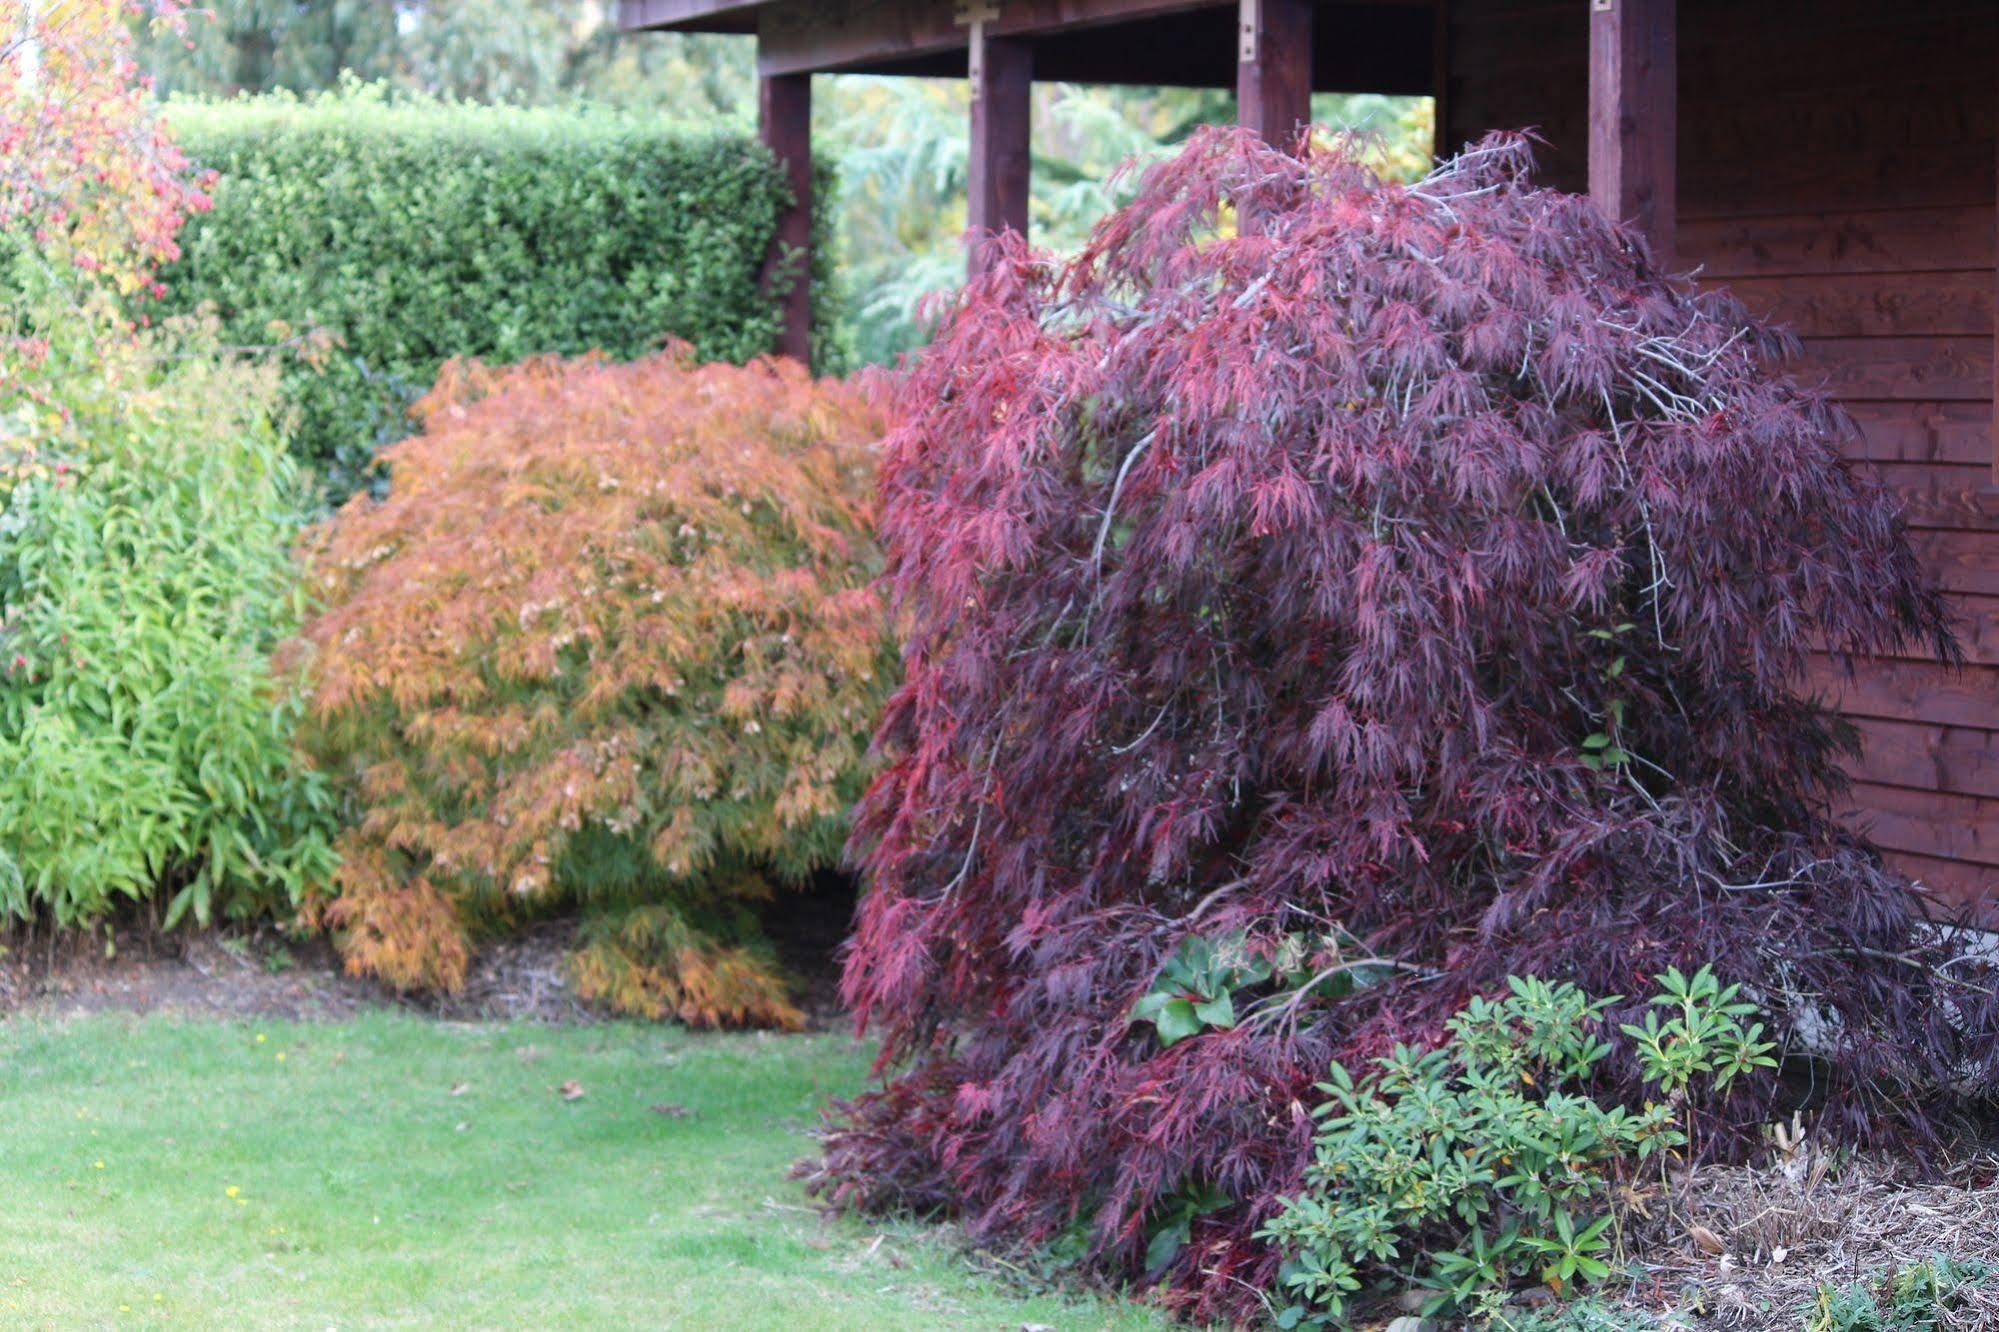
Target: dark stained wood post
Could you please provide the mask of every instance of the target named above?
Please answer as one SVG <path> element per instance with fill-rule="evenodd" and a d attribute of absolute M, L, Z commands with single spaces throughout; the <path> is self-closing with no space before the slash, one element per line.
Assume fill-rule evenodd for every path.
<path fill-rule="evenodd" d="M 1676 242 L 1677 67 L 1676 0 L 1590 0 L 1589 142 L 1588 170 L 1591 195 L 1608 216 L 1633 224 L 1646 233 L 1660 265 L 1673 265 Z"/>
<path fill-rule="evenodd" d="M 1453 108 L 1450 87 L 1452 60 L 1451 33 L 1451 0 L 1433 0 L 1432 61 L 1433 137 L 1433 161 L 1440 161 L 1455 153 L 1460 145 L 1452 136 L 1454 127 L 1451 118 Z"/>
<path fill-rule="evenodd" d="M 813 198 L 813 167 L 811 151 L 811 75 L 787 74 L 760 78 L 760 136 L 782 165 L 791 188 L 792 204 L 780 217 L 763 275 L 766 285 L 775 281 L 778 270 L 791 258 L 791 284 L 784 296 L 776 352 L 810 365 L 812 326 L 811 285 Z"/>
<path fill-rule="evenodd" d="M 1255 131 L 1269 143 L 1287 149 L 1295 145 L 1300 128 L 1311 120 L 1313 0 L 1239 0 L 1238 123 Z"/>
<path fill-rule="evenodd" d="M 970 233 L 969 268 L 974 275 L 983 270 L 989 254 L 988 238 L 1009 230 L 1027 236 L 1029 228 L 1029 194 L 1031 178 L 1031 125 L 1032 51 L 1024 41 L 991 37 L 983 20 L 971 24 L 968 63 L 971 96 L 968 229 Z"/>

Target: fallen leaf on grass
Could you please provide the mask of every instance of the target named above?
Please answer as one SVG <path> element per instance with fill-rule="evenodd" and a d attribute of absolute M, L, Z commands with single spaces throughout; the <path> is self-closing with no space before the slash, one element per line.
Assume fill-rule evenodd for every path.
<path fill-rule="evenodd" d="M 691 1117 L 693 1112 L 682 1104 L 669 1102 L 655 1103 L 648 1108 L 654 1113 L 671 1119 L 683 1119 Z"/>
<path fill-rule="evenodd" d="M 564 1082 L 554 1089 L 561 1098 L 567 1101 L 574 1101 L 582 1098 L 587 1094 L 579 1082 L 573 1079 Z"/>
<path fill-rule="evenodd" d="M 463 1096 L 469 1089 L 469 1083 L 464 1081 L 457 1081 L 450 1088 L 448 1094 L 453 1097 Z"/>
<path fill-rule="evenodd" d="M 1688 1228 L 1688 1236 L 1701 1251 L 1713 1256 L 1722 1255 L 1725 1251 L 1725 1246 L 1720 1238 L 1704 1226 L 1695 1223 Z"/>

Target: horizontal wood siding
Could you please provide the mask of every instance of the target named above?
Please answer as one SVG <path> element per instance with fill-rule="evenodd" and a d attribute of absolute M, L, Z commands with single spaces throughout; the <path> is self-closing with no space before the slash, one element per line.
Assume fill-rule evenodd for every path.
<path fill-rule="evenodd" d="M 1851 719 L 1863 744 L 1846 815 L 1899 865 L 1953 901 L 1982 901 L 1999 922 L 1999 508 L 1992 503 L 1995 292 L 1995 121 L 1999 121 L 1999 8 L 1986 0 L 1757 0 L 1680 0 L 1680 262 L 1733 291 L 1754 311 L 1790 325 L 1804 342 L 1798 374 L 1828 387 L 1862 428 L 1851 454 L 1903 500 L 1913 543 L 1954 604 L 1969 665 L 1956 671 L 1916 652 L 1852 663 L 1816 658 L 1806 681 Z M 1543 179 L 1568 190 L 1584 183 L 1586 6 L 1537 0 L 1452 0 L 1449 143 L 1495 128 L 1535 127 L 1546 139 Z"/>

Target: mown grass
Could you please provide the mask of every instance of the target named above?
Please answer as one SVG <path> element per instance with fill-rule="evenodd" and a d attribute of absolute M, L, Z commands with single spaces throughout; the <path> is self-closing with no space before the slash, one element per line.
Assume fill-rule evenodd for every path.
<path fill-rule="evenodd" d="M 840 1037 L 705 1036 L 627 1025 L 580 1028 L 446 1024 L 381 1012 L 338 1024 L 245 1023 L 159 1017 L 11 1018 L 0 1033 L 0 1326 L 142 1328 L 528 1328 L 1015 1329 L 1028 1322 L 1064 1328 L 1159 1329 L 1165 1322 L 1137 1305 L 1030 1296 L 979 1273 L 933 1230 L 820 1219 L 786 1175 L 824 1096 L 860 1086 L 865 1055 Z"/>

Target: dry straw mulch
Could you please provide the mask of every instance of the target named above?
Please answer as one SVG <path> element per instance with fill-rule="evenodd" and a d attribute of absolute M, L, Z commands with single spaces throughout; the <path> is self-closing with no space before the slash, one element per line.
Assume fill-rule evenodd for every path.
<path fill-rule="evenodd" d="M 1642 1269 L 1651 1269 L 1650 1294 L 1682 1311 L 1675 1316 L 1681 1327 L 1749 1332 L 1797 1332 L 1817 1305 L 1819 1290 L 1872 1281 L 1940 1256 L 1999 1268 L 1999 1154 L 1984 1150 L 1927 1172 L 1883 1158 L 1834 1157 L 1794 1130 L 1780 1134 L 1778 1161 L 1762 1167 L 1701 1167 L 1679 1182 L 1668 1197 L 1636 1198 L 1627 1223 L 1627 1240 Z M 1999 1277 L 1965 1288 L 1938 1326 L 1938 1332 L 1999 1332 Z"/>

